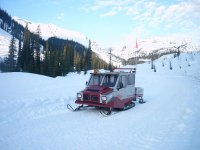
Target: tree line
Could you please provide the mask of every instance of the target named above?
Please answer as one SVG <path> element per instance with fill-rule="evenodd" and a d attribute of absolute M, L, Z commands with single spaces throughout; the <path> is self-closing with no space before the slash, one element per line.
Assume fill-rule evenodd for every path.
<path fill-rule="evenodd" d="M 1 19 L 1 23 L 0 27 L 4 30 L 8 32 L 12 35 L 12 38 L 9 45 L 9 49 L 8 56 L 4 60 L 0 62 L 0 67 L 1 71 L 18 71 L 34 73 L 41 74 L 53 77 L 66 75 L 67 73 L 76 71 L 78 72 L 83 71 L 87 72 L 87 70 L 104 68 L 106 69 L 108 68 L 108 64 L 97 56 L 91 49 L 91 43 L 89 40 L 88 48 L 79 43 L 72 40 L 68 40 L 60 39 L 56 37 L 52 37 L 45 41 L 41 37 L 40 25 L 35 33 L 31 33 L 28 28 L 28 23 L 25 28 L 21 28 L 23 26 L 19 25 L 20 29 L 16 28 L 11 28 L 16 22 L 4 11 L 0 9 Z M 16 38 L 19 42 L 17 47 L 16 45 Z M 4 21 L 8 19 L 10 21 Z"/>

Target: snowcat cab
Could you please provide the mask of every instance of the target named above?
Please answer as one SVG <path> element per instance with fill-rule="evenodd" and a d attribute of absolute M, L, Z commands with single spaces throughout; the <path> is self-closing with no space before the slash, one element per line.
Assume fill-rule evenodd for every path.
<path fill-rule="evenodd" d="M 139 99 L 139 103 L 144 103 L 143 98 L 143 89 L 138 87 L 135 87 L 135 75 L 136 71 L 135 68 L 118 68 L 111 72 L 101 73 L 97 72 L 91 73 L 90 79 L 87 83 L 86 87 L 84 90 L 77 93 L 77 98 L 75 102 L 76 104 L 80 104 L 79 108 L 74 109 L 69 105 L 68 104 L 68 108 L 73 110 L 77 110 L 83 107 L 96 107 L 103 108 L 100 112 L 107 115 L 111 114 L 112 109 L 115 109 L 126 110 L 135 106 L 134 100 L 135 102 L 138 98 Z"/>

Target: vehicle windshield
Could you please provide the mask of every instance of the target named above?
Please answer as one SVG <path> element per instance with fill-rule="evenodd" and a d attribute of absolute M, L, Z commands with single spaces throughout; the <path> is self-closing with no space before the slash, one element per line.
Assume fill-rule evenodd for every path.
<path fill-rule="evenodd" d="M 113 87 L 115 86 L 118 76 L 119 75 L 113 75 L 107 74 L 109 75 L 105 75 L 104 80 L 103 78 L 102 86 Z"/>
<path fill-rule="evenodd" d="M 92 74 L 88 84 L 89 86 L 92 85 L 100 85 L 102 81 L 104 75 L 100 74 Z"/>

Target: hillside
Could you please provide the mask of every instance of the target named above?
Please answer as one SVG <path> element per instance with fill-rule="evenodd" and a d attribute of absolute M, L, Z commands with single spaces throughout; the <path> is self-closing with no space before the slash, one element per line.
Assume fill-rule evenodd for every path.
<path fill-rule="evenodd" d="M 88 46 L 88 41 L 86 37 L 80 33 L 76 31 L 73 31 L 68 29 L 64 29 L 56 26 L 57 25 L 52 24 L 36 23 L 26 20 L 22 19 L 18 17 L 15 16 L 12 18 L 24 27 L 28 24 L 29 30 L 34 33 L 37 31 L 38 26 L 40 26 L 41 34 L 42 38 L 46 40 L 51 37 L 57 37 L 63 39 L 73 40 L 80 43 L 85 44 L 83 45 Z"/>
<path fill-rule="evenodd" d="M 96 53 L 92 52 L 91 48 L 91 44 L 90 40 L 86 40 L 79 32 L 72 31 L 65 29 L 60 28 L 54 25 L 50 24 L 32 23 L 29 21 L 15 17 L 13 18 L 4 10 L 0 9 L 1 16 L 0 17 L 0 71 L 4 72 L 17 71 L 35 73 L 49 76 L 53 77 L 60 76 L 64 76 L 70 72 L 76 71 L 77 72 L 84 70 L 86 71 L 92 68 L 108 68 L 108 63 L 99 57 Z M 78 42 L 80 39 L 84 39 L 88 45 L 86 46 Z M 9 58 L 8 57 L 8 51 L 11 50 L 10 46 L 13 47 L 10 53 Z M 11 37 L 14 37 L 13 41 L 11 46 Z"/>
<path fill-rule="evenodd" d="M 9 45 L 10 41 L 12 37 L 10 34 L 0 28 L 0 57 L 2 58 L 8 55 Z"/>
<path fill-rule="evenodd" d="M 77 112 L 71 112 L 65 108 L 68 103 L 75 107 L 74 101 L 77 92 L 83 89 L 85 85 L 85 81 L 89 78 L 89 72 L 87 75 L 71 73 L 64 77 L 53 78 L 27 73 L 0 73 L 1 92 L 0 97 L 1 102 L 0 109 L 0 147 L 3 149 L 19 149 L 23 150 L 30 149 L 47 149 L 51 150 L 58 149 L 63 149 L 74 150 L 85 149 L 89 150 L 95 149 L 99 150 L 103 149 L 108 150 L 113 149 L 120 150 L 124 149 L 139 150 L 197 150 L 200 146 L 199 137 L 200 139 L 200 118 L 200 104 L 199 100 L 200 86 L 200 53 L 185 53 L 173 59 L 173 55 L 164 56 L 155 61 L 156 73 L 151 70 L 151 64 L 147 63 L 143 64 L 137 66 L 136 81 L 136 86 L 140 86 L 144 88 L 144 99 L 148 102 L 142 105 L 136 102 L 136 107 L 129 110 L 120 112 L 114 115 L 108 117 L 104 117 L 99 113 L 98 109 L 93 108 Z M 169 69 L 169 59 L 172 63 L 172 70 Z M 161 64 L 164 63 L 164 68 Z"/>

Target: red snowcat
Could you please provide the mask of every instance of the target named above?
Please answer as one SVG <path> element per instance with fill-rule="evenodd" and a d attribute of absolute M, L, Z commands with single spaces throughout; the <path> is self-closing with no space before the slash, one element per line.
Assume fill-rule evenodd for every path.
<path fill-rule="evenodd" d="M 93 74 L 92 72 L 88 82 L 86 82 L 86 87 L 84 90 L 77 93 L 77 98 L 75 102 L 77 104 L 81 104 L 76 109 L 72 108 L 68 103 L 67 108 L 74 111 L 75 111 L 85 107 L 96 107 L 100 108 L 101 113 L 106 115 L 110 115 L 113 109 L 126 110 L 131 108 L 135 106 L 135 105 L 134 101 L 139 100 L 139 103 L 144 103 L 143 98 L 143 89 L 139 87 L 135 87 L 135 77 L 136 69 L 134 68 L 118 68 L 111 72 L 101 73 L 95 70 Z"/>

